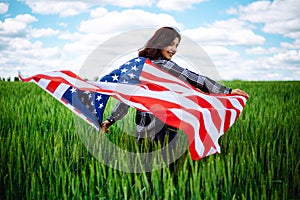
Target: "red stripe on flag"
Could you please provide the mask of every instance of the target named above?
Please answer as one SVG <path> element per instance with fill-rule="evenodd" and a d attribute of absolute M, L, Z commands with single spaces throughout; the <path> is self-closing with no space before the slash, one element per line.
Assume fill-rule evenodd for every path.
<path fill-rule="evenodd" d="M 195 160 L 199 160 L 200 158 L 200 156 L 196 150 L 195 145 L 195 135 L 193 134 L 199 134 L 199 133 L 196 129 L 196 133 L 193 126 L 189 122 L 185 122 L 184 120 L 179 118 L 175 115 L 169 110 L 166 110 L 166 116 L 168 116 L 166 120 L 166 124 L 180 129 L 185 132 L 186 135 L 190 145 L 189 148 L 190 154 L 192 159 Z"/>
<path fill-rule="evenodd" d="M 173 83 L 189 89 L 192 88 L 196 90 L 197 90 L 196 87 L 193 86 L 184 82 L 184 81 L 173 75 L 167 72 L 159 67 L 155 64 L 153 63 L 148 59 L 146 59 L 145 63 L 149 65 L 159 71 L 160 71 L 159 76 L 157 76 L 151 73 L 149 73 L 143 70 L 141 74 L 141 76 L 146 78 L 150 80 L 158 81 L 162 82 Z M 168 79 L 163 76 L 166 74 L 174 79 L 172 80 L 173 79 Z"/>
<path fill-rule="evenodd" d="M 76 79 L 86 82 L 86 80 L 85 80 L 72 72 L 67 70 L 63 70 L 58 72 L 64 73 L 64 74 Z"/>
<path fill-rule="evenodd" d="M 244 101 L 240 98 L 236 98 L 237 102 L 238 100 L 240 104 L 243 108 L 245 105 Z"/>
<path fill-rule="evenodd" d="M 170 101 L 167 101 L 152 97 L 142 96 L 135 96 L 134 94 L 130 95 L 123 94 L 119 93 L 119 95 L 128 100 L 132 102 L 139 102 L 141 103 L 150 110 L 153 105 L 159 105 L 167 109 L 168 108 L 181 108 L 182 106 L 178 104 L 174 103 Z"/>
<path fill-rule="evenodd" d="M 141 76 L 142 77 L 146 79 L 148 79 L 154 81 L 165 83 L 174 84 L 179 85 L 183 87 L 186 87 L 186 85 L 184 85 L 175 81 L 169 79 L 161 78 L 163 77 L 158 77 L 150 73 L 148 73 L 144 71 L 142 71 Z M 142 83 L 147 83 L 147 81 L 143 80 L 142 79 Z M 165 88 L 165 90 L 169 90 L 167 89 Z M 162 71 L 161 69 L 158 70 Z M 165 73 L 164 71 L 163 73 Z"/>
<path fill-rule="evenodd" d="M 152 91 L 168 91 L 168 89 L 162 86 L 156 84 L 148 83 L 150 82 L 141 81 L 141 84 L 137 84 L 137 86 L 141 86 L 140 87 L 148 89 Z"/>
<path fill-rule="evenodd" d="M 225 132 L 229 129 L 230 125 L 231 117 L 231 111 L 230 110 L 226 110 L 225 113 L 224 128 L 224 132 Z M 237 115 L 236 117 L 238 117 Z"/>
<path fill-rule="evenodd" d="M 51 93 L 54 93 L 57 88 L 61 83 L 62 82 L 52 81 L 47 85 L 46 90 L 47 90 Z"/>
<path fill-rule="evenodd" d="M 233 106 L 233 105 L 229 99 L 227 98 L 218 98 L 223 105 L 226 109 L 232 109 L 236 111 L 237 112 L 237 116 L 239 116 L 241 111 L 237 108 Z"/>
<path fill-rule="evenodd" d="M 35 77 L 32 79 L 36 82 L 39 82 L 41 78 L 37 77 Z M 28 79 L 28 81 L 31 81 L 31 79 Z"/>
<path fill-rule="evenodd" d="M 44 79 L 57 82 L 64 83 L 68 85 L 71 85 L 71 83 L 70 83 L 65 79 L 61 77 L 57 76 L 51 76 L 43 74 L 39 74 L 33 77 L 31 77 L 32 79 L 37 80 Z M 29 77 L 27 80 L 30 79 Z"/>
<path fill-rule="evenodd" d="M 60 101 L 67 105 L 69 104 L 69 102 L 63 98 L 59 99 L 62 100 Z"/>

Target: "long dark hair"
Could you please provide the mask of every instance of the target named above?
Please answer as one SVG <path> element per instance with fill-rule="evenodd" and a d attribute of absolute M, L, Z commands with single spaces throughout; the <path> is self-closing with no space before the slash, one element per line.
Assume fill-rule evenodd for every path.
<path fill-rule="evenodd" d="M 140 50 L 138 56 L 148 58 L 152 60 L 163 58 L 162 53 L 161 55 L 161 50 L 172 43 L 176 37 L 180 40 L 179 41 L 180 43 L 181 37 L 177 30 L 171 27 L 163 27 L 159 29 L 155 32 L 155 33 L 147 42 L 144 48 L 141 51 Z"/>

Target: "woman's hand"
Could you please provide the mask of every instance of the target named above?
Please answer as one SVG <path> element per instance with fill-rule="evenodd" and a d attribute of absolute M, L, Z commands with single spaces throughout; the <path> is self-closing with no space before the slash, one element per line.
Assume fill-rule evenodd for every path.
<path fill-rule="evenodd" d="M 233 89 L 231 92 L 231 94 L 241 95 L 246 97 L 249 98 L 249 95 L 244 91 L 238 88 L 237 89 Z"/>
<path fill-rule="evenodd" d="M 110 133 L 109 132 L 108 128 L 112 125 L 111 124 L 108 120 L 105 120 L 101 125 L 101 129 L 100 130 L 106 133 Z"/>

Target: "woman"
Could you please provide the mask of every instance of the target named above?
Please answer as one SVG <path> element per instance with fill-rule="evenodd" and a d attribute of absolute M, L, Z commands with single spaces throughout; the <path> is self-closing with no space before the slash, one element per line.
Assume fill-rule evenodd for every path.
<path fill-rule="evenodd" d="M 209 93 L 214 93 L 235 94 L 247 96 L 249 95 L 247 93 L 239 89 L 232 89 L 224 86 L 214 81 L 209 78 L 195 73 L 179 66 L 170 59 L 176 54 L 177 48 L 181 40 L 180 34 L 173 27 L 162 27 L 156 31 L 146 44 L 144 48 L 139 52 L 139 56 L 142 57 L 148 58 L 159 67 L 173 75 L 189 83 L 204 92 Z M 144 138 L 165 145 L 171 142 L 175 137 L 177 133 L 177 129 L 165 124 L 153 115 L 154 114 L 143 112 L 136 110 L 136 117 L 137 139 L 140 142 Z M 119 102 L 114 109 L 111 115 L 101 125 L 103 131 L 108 132 L 108 129 L 112 124 L 121 119 L 127 114 L 128 108 L 126 104 Z"/>

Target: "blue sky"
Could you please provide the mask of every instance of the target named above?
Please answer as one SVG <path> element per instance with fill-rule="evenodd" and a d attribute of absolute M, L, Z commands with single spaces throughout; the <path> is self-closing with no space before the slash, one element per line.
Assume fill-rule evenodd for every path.
<path fill-rule="evenodd" d="M 180 29 L 181 34 L 192 40 L 202 47 L 212 60 L 219 73 L 221 79 L 230 80 L 234 79 L 249 80 L 300 80 L 300 0 L 253 1 L 247 0 L 240 1 L 216 0 L 145 0 L 141 1 L 123 0 L 101 0 L 97 1 L 89 0 L 84 1 L 68 0 L 63 1 L 51 0 L 0 0 L 0 77 L 15 77 L 19 70 L 28 75 L 58 69 L 67 69 L 75 72 L 79 70 L 90 53 L 98 46 L 114 35 L 131 30 L 149 28 L 155 29 L 164 26 L 174 26 Z M 177 53 L 180 54 L 180 45 Z"/>

